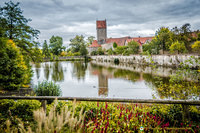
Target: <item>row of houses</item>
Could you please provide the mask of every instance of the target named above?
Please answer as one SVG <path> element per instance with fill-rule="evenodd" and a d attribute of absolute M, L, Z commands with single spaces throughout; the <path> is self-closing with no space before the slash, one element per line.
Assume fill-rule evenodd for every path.
<path fill-rule="evenodd" d="M 113 49 L 113 45 L 114 41 L 118 46 L 127 46 L 129 42 L 134 41 L 138 42 L 140 46 L 140 49 L 142 49 L 142 45 L 148 43 L 146 42 L 150 42 L 153 38 L 154 37 L 133 37 L 127 36 L 129 37 L 112 38 L 107 38 L 107 31 L 106 20 L 104 20 L 98 21 L 100 20 L 96 21 L 97 36 L 97 40 L 94 40 L 90 46 L 88 48 L 89 53 L 93 52 L 91 51 L 96 51 L 99 47 L 103 47 L 101 48 L 107 50 L 111 48 Z"/>

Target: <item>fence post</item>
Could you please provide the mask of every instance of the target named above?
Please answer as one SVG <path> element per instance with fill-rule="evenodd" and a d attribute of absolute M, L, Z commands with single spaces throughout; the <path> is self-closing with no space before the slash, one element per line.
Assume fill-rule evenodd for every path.
<path fill-rule="evenodd" d="M 183 119 L 182 117 L 183 121 L 190 120 L 189 109 L 189 105 L 182 104 L 183 114 L 182 112 L 183 117 L 182 115 Z"/>
<path fill-rule="evenodd" d="M 46 112 L 46 108 L 47 100 L 41 100 L 43 110 Z"/>

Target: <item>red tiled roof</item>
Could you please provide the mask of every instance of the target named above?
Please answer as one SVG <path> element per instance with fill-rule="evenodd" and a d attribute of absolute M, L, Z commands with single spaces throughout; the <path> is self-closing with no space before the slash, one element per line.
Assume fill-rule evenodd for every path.
<path fill-rule="evenodd" d="M 97 41 L 98 40 L 95 40 L 91 43 L 93 44 L 88 47 L 101 47 L 100 43 L 99 45 Z"/>
<path fill-rule="evenodd" d="M 104 21 L 96 21 L 96 24 L 98 29 L 101 28 L 106 28 L 106 20 L 102 20 Z"/>
<path fill-rule="evenodd" d="M 141 45 L 145 43 L 147 42 L 145 41 L 150 41 L 154 38 L 152 37 L 136 37 L 132 38 L 128 37 L 123 37 L 121 38 L 107 38 L 105 43 L 108 43 L 106 44 L 111 43 L 112 43 L 116 42 L 118 46 L 124 46 L 126 41 L 127 41 L 127 43 L 133 40 L 137 42 Z M 92 44 L 93 45 L 88 46 L 91 47 L 101 47 L 100 43 L 99 45 L 97 41 L 98 40 L 94 40 Z"/>
<path fill-rule="evenodd" d="M 133 38 L 125 40 L 127 41 L 127 43 L 134 40 L 135 41 L 137 42 L 141 45 L 145 43 L 147 42 L 145 41 L 150 41 L 154 38 L 152 37 L 135 37 Z"/>
<path fill-rule="evenodd" d="M 110 38 L 106 39 L 106 43 L 112 43 L 116 42 L 118 46 L 124 46 L 125 45 L 125 41 L 129 38 L 131 37 L 123 37 L 121 38 Z"/>

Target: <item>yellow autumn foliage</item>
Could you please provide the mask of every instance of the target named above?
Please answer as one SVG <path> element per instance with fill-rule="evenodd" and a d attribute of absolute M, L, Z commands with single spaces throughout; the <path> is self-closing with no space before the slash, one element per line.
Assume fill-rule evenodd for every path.
<path fill-rule="evenodd" d="M 192 47 L 193 51 L 200 52 L 200 41 L 196 41 L 191 47 Z"/>
<path fill-rule="evenodd" d="M 1 86 L 5 89 L 16 89 L 20 87 L 24 84 L 27 84 L 29 77 L 28 67 L 27 66 L 24 60 L 24 59 L 23 55 L 22 55 L 19 47 L 17 47 L 13 40 L 1 39 L 0 38 L 0 42 L 2 46 L 2 47 L 0 51 L 2 56 L 0 58 L 0 62 L 1 67 L 0 78 L 1 81 L 0 86 Z"/>

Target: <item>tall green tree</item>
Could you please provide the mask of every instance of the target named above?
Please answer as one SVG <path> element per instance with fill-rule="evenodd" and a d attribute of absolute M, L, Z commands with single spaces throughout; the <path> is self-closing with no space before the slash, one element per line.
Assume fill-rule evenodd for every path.
<path fill-rule="evenodd" d="M 161 45 L 159 47 L 164 50 L 169 50 L 169 48 L 171 45 L 172 41 L 170 37 L 172 33 L 171 32 L 168 27 L 161 27 L 156 33 L 156 37 L 157 41 L 161 42 L 159 44 Z"/>
<path fill-rule="evenodd" d="M 18 47 L 19 47 L 25 51 L 28 56 L 30 52 L 29 51 L 34 45 L 33 40 L 38 37 L 39 31 L 34 29 L 28 25 L 28 22 L 32 21 L 30 20 L 32 19 L 28 19 L 23 16 L 23 12 L 19 6 L 20 3 L 18 1 L 16 4 L 11 1 L 7 2 L 6 1 L 5 6 L 4 6 L 0 8 L 0 27 L 4 34 L 1 36 L 4 36 L 10 39 L 14 40 L 14 41 Z"/>
<path fill-rule="evenodd" d="M 3 39 L 9 39 L 16 45 L 18 49 L 20 54 L 24 55 L 23 58 L 23 62 L 26 64 L 24 65 L 26 68 L 26 76 L 23 77 L 24 80 L 26 80 L 26 83 L 30 82 L 32 74 L 32 72 L 30 62 L 32 60 L 34 60 L 35 55 L 32 55 L 35 53 L 33 47 L 39 44 L 34 41 L 38 36 L 39 35 L 39 31 L 34 29 L 30 26 L 28 24 L 31 20 L 24 17 L 23 14 L 23 13 L 19 5 L 21 4 L 19 2 L 15 3 L 11 1 L 7 2 L 6 2 L 4 6 L 0 7 L 0 38 Z M 14 75 L 17 75 L 15 81 L 20 80 L 21 76 L 20 75 L 19 76 L 17 71 L 12 71 L 13 76 Z M 16 66 L 13 65 L 9 66 L 11 70 L 16 69 Z M 4 62 L 4 64 L 1 64 L 0 68 L 1 67 L 7 63 L 6 60 L 1 62 Z M 10 80 L 11 79 L 7 78 L 7 82 L 10 82 Z M 8 77 L 10 73 L 8 71 L 7 75 Z M 4 69 L 0 69 L 2 72 L 3 70 Z M 18 80 L 17 78 L 18 76 L 19 78 Z M 10 77 L 13 79 L 15 78 Z M 4 60 L 6 58 L 5 56 Z M 23 85 L 25 83 L 24 81 Z"/>
<path fill-rule="evenodd" d="M 160 44 L 160 42 L 156 37 L 152 39 L 152 41 L 147 43 L 142 46 L 143 48 L 143 52 L 150 54 L 159 54 L 159 50 L 163 49 L 162 48 Z"/>
<path fill-rule="evenodd" d="M 83 43 L 80 47 L 80 51 L 79 51 L 81 56 L 85 56 L 89 53 L 88 52 L 86 48 L 86 45 L 83 45 Z"/>
<path fill-rule="evenodd" d="M 191 25 L 188 23 L 185 24 L 180 27 L 181 28 L 175 27 L 171 30 L 173 32 L 173 36 L 171 37 L 173 40 L 173 42 L 180 41 L 178 42 L 182 42 L 184 43 L 187 50 L 190 50 L 191 48 L 191 46 L 190 45 L 193 40 L 193 38 L 191 34 Z"/>
<path fill-rule="evenodd" d="M 64 46 L 63 47 L 63 42 L 62 37 L 56 36 L 52 36 L 50 39 L 50 45 L 49 45 L 53 54 L 56 55 L 60 55 L 61 52 L 67 48 Z"/>
<path fill-rule="evenodd" d="M 51 56 L 50 55 L 50 50 L 46 40 L 44 40 L 42 51 L 44 56 L 47 57 Z"/>
<path fill-rule="evenodd" d="M 8 89 L 10 90 L 17 89 L 23 85 L 28 83 L 29 81 L 29 71 L 27 65 L 25 64 L 24 57 L 21 53 L 20 50 L 15 44 L 12 40 L 4 39 L 5 38 L 0 38 L 0 88 L 3 87 L 3 89 Z"/>
<path fill-rule="evenodd" d="M 137 54 L 139 51 L 139 45 L 137 41 L 136 43 L 133 39 L 133 41 L 130 41 L 128 44 L 128 48 L 129 54 Z"/>
<path fill-rule="evenodd" d="M 78 36 L 80 35 L 76 35 L 75 38 L 71 39 L 70 40 L 70 45 L 69 43 L 70 47 L 71 45 L 72 53 L 79 52 L 80 52 L 80 50 L 81 46 L 85 45 L 85 43 L 84 36 L 82 35 Z"/>
<path fill-rule="evenodd" d="M 95 37 L 93 36 L 89 36 L 87 39 L 87 46 L 91 45 L 94 40 Z"/>

